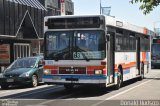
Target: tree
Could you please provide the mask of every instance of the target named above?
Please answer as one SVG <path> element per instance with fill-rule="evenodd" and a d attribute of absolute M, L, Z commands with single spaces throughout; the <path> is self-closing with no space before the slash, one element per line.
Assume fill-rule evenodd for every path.
<path fill-rule="evenodd" d="M 139 8 L 141 9 L 139 10 L 143 10 L 143 12 L 145 15 L 151 12 L 154 8 L 158 6 L 160 2 L 160 0 L 132 0 L 130 1 L 132 4 L 140 2 L 141 4 Z"/>

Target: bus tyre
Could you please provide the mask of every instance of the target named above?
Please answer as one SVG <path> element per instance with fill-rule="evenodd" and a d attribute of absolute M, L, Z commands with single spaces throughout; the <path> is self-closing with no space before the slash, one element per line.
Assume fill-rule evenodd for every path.
<path fill-rule="evenodd" d="M 144 79 L 144 63 L 142 61 L 141 66 L 141 80 Z"/>
<path fill-rule="evenodd" d="M 1 87 L 1 89 L 8 89 L 9 85 L 5 84 L 2 84 Z"/>
<path fill-rule="evenodd" d="M 32 78 L 31 86 L 34 87 L 38 86 L 38 79 L 36 75 L 33 75 Z"/>
<path fill-rule="evenodd" d="M 120 69 L 118 69 L 117 76 L 117 86 L 116 84 L 115 89 L 118 90 L 122 85 L 122 80 L 123 82 L 122 76 L 123 78 L 122 73 Z"/>
<path fill-rule="evenodd" d="M 71 89 L 75 86 L 71 84 L 70 84 L 66 84 L 64 85 L 65 89 Z"/>
<path fill-rule="evenodd" d="M 149 71 L 149 63 L 147 63 L 147 74 Z"/>

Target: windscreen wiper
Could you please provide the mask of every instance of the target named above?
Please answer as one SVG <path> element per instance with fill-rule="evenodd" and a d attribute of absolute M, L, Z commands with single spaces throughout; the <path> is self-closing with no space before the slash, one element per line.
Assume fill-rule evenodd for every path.
<path fill-rule="evenodd" d="M 55 56 L 53 59 L 56 61 L 60 60 L 59 59 L 58 56 Z"/>
<path fill-rule="evenodd" d="M 90 59 L 88 59 L 86 55 L 83 53 L 81 53 L 84 58 L 86 61 L 90 61 Z"/>

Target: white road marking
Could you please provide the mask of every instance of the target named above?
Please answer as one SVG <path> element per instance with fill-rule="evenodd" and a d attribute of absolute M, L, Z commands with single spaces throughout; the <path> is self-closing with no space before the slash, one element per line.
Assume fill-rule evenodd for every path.
<path fill-rule="evenodd" d="M 51 89 L 46 89 L 35 92 L 22 95 L 16 96 L 12 98 L 8 98 L 11 99 L 17 98 L 21 97 L 34 94 L 47 91 L 50 90 L 60 88 L 62 88 L 62 86 L 57 86 L 59 87 L 49 88 Z"/>
<path fill-rule="evenodd" d="M 28 106 L 47 106 L 45 105 L 25 105 Z"/>
<path fill-rule="evenodd" d="M 123 94 L 134 89 L 147 83 L 153 80 L 154 79 L 149 79 L 151 80 L 148 80 L 138 85 L 128 89 L 121 92 L 119 92 L 119 93 L 107 98 L 106 99 L 99 102 L 95 104 L 91 105 L 92 106 L 96 106 L 106 101 L 107 100 L 109 100 L 113 98 Z M 159 76 L 157 75 L 152 78 L 157 78 Z"/>
<path fill-rule="evenodd" d="M 7 91 L 0 93 L 0 95 L 7 93 L 14 92 L 12 91 Z"/>
<path fill-rule="evenodd" d="M 143 85 L 153 80 L 149 80 L 147 81 L 146 81 L 138 85 L 123 91 L 110 97 L 106 98 L 106 99 L 99 102 L 95 104 L 91 105 L 92 106 L 96 106 L 106 101 L 107 100 L 109 100 L 113 98 L 123 94 L 131 90 Z"/>
<path fill-rule="evenodd" d="M 2 95 L 2 94 L 7 94 L 7 95 L 4 95 L 5 96 L 13 95 L 19 93 L 27 92 L 27 91 L 36 90 L 36 89 L 40 89 L 45 87 L 50 87 L 48 85 L 42 85 L 42 86 L 39 86 L 34 88 L 20 89 L 17 91 L 17 89 L 14 90 L 4 91 L 0 93 L 0 95 Z M 21 90 L 19 91 L 19 90 Z M 0 97 L 1 97 L 1 96 Z M 3 97 L 3 96 L 2 96 Z"/>
<path fill-rule="evenodd" d="M 128 89 L 117 94 L 107 98 L 104 100 L 109 100 L 113 98 L 123 94 L 131 90 L 143 85 L 153 80 L 149 80 L 147 81 L 146 81 L 138 85 Z"/>
<path fill-rule="evenodd" d="M 54 99 L 55 100 L 50 100 L 43 102 L 42 102 L 38 104 L 34 104 L 37 106 L 41 105 L 39 106 L 43 105 L 42 106 L 44 105 L 45 106 L 45 104 L 55 101 L 58 99 L 62 99 L 66 97 L 68 97 L 74 94 L 74 93 L 71 94 L 62 96 Z"/>

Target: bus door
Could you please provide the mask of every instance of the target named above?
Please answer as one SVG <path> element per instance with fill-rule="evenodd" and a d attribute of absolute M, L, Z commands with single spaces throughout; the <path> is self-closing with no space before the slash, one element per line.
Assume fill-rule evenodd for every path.
<path fill-rule="evenodd" d="M 139 76 L 140 74 L 140 57 L 141 59 L 140 54 L 140 38 L 138 37 L 136 37 L 136 68 L 138 72 L 137 73 Z"/>
<path fill-rule="evenodd" d="M 108 82 L 109 84 L 114 83 L 114 71 L 115 57 L 115 33 L 111 32 L 113 33 L 110 32 L 109 34 L 109 38 L 107 42 L 107 68 Z"/>

